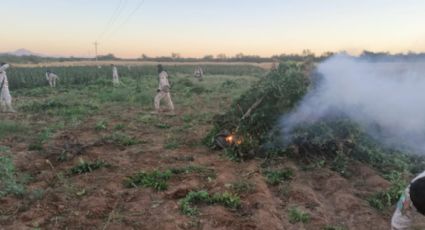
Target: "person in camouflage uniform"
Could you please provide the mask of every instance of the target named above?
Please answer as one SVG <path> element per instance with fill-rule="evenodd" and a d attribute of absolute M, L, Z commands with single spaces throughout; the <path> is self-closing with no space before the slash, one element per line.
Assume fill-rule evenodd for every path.
<path fill-rule="evenodd" d="M 1 92 L 0 97 L 1 111 L 4 112 L 13 112 L 11 113 L 17 112 L 13 109 L 12 104 L 12 98 L 9 91 L 9 87 L 8 80 L 6 72 L 6 69 L 9 68 L 9 64 L 4 63 L 0 63 L 0 86 Z"/>
<path fill-rule="evenodd" d="M 48 82 L 50 86 L 50 87 L 54 88 L 52 87 L 56 87 L 56 81 L 58 80 L 58 76 L 49 70 L 47 70 L 46 75 L 46 79 Z"/>
<path fill-rule="evenodd" d="M 157 90 L 157 94 L 154 99 L 155 113 L 159 113 L 161 112 L 160 105 L 161 100 L 164 99 L 168 105 L 171 114 L 174 114 L 174 105 L 171 99 L 170 88 L 171 90 L 170 84 L 168 78 L 169 77 L 167 72 L 163 69 L 162 65 L 158 65 L 159 83 L 158 89 Z"/>
<path fill-rule="evenodd" d="M 204 75 L 203 69 L 199 66 L 195 69 L 194 73 L 194 77 L 198 79 L 200 81 L 204 80 L 203 79 L 203 75 Z"/>

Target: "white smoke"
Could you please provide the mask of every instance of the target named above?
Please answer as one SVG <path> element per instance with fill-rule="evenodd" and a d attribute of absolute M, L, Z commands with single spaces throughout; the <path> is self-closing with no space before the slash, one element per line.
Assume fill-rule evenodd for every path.
<path fill-rule="evenodd" d="M 386 144 L 390 144 L 397 147 L 406 146 L 425 154 L 425 62 L 387 62 L 383 61 L 369 62 L 360 58 L 356 58 L 345 55 L 335 55 L 319 65 L 317 70 L 320 79 L 316 79 L 318 84 L 304 97 L 297 109 L 283 118 L 281 122 L 284 132 L 287 137 L 295 126 L 305 123 L 311 123 L 327 117 L 342 113 L 361 125 L 374 137 Z M 379 136 L 372 126 L 379 129 Z"/>

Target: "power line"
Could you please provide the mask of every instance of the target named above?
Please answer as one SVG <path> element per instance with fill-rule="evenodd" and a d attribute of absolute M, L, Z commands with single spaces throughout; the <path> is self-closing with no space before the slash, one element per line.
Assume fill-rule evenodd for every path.
<path fill-rule="evenodd" d="M 111 36 L 125 25 L 138 10 L 142 7 L 145 2 L 145 0 L 141 0 L 140 2 L 139 0 L 139 3 L 134 9 L 120 25 L 113 30 L 112 29 L 111 33 L 108 35 Z"/>
<path fill-rule="evenodd" d="M 126 4 L 127 4 L 127 0 L 120 0 L 117 6 L 114 11 L 105 28 L 102 33 L 98 36 L 97 41 L 101 40 L 105 34 L 107 34 L 113 26 L 122 13 L 125 8 Z"/>

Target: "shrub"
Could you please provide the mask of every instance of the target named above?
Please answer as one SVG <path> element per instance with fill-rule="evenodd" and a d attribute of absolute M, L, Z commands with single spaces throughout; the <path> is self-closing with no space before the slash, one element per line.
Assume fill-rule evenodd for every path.
<path fill-rule="evenodd" d="M 240 207 L 240 198 L 237 196 L 226 192 L 224 193 L 217 193 L 211 196 L 207 191 L 193 191 L 188 193 L 184 199 L 180 200 L 180 209 L 182 213 L 186 215 L 191 216 L 197 215 L 199 211 L 196 207 L 192 207 L 193 205 L 202 203 L 211 204 L 209 205 L 215 204 L 219 204 L 232 209 L 236 209 Z"/>
<path fill-rule="evenodd" d="M 292 170 L 290 169 L 287 169 L 283 170 L 267 170 L 262 173 L 265 175 L 267 183 L 271 185 L 276 185 L 282 182 L 283 181 L 287 181 L 292 179 L 294 174 Z"/>
<path fill-rule="evenodd" d="M 109 167 L 111 166 L 107 163 L 103 161 L 100 161 L 98 160 L 92 163 L 90 162 L 86 162 L 81 159 L 80 158 L 80 163 L 76 166 L 70 169 L 69 172 L 69 173 L 73 175 L 80 174 L 89 173 L 94 171 L 95 170 L 105 167 Z"/>
<path fill-rule="evenodd" d="M 299 209 L 294 207 L 289 210 L 288 219 L 289 217 L 289 222 L 293 224 L 301 222 L 302 223 L 307 223 L 309 222 L 311 218 L 309 214 L 300 210 Z"/>
<path fill-rule="evenodd" d="M 150 187 L 156 189 L 154 190 L 162 191 L 167 189 L 168 188 L 167 181 L 171 178 L 172 174 L 172 172 L 168 170 L 164 172 L 155 171 L 151 172 L 142 172 L 136 173 L 136 174 L 125 179 L 124 183 L 125 187 L 131 188 L 132 187 Z"/>
<path fill-rule="evenodd" d="M 103 140 L 107 142 L 110 142 L 117 145 L 125 146 L 129 146 L 134 145 L 139 143 L 141 142 L 137 140 L 132 137 L 131 137 L 126 134 L 125 133 L 116 131 L 117 132 L 113 132 L 112 135 L 103 137 Z"/>
<path fill-rule="evenodd" d="M 0 197 L 2 197 L 9 194 L 17 195 L 19 196 L 24 194 L 25 193 L 25 189 L 24 185 L 19 182 L 16 177 L 16 174 L 15 167 L 12 161 L 9 157 L 4 157 L 0 156 Z"/>

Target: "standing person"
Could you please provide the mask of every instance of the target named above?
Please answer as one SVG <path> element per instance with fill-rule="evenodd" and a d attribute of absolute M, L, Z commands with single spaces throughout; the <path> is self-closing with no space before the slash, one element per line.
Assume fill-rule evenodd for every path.
<path fill-rule="evenodd" d="M 425 171 L 419 175 L 411 181 L 410 185 L 405 190 L 397 204 L 396 209 L 393 215 L 391 222 L 391 230 L 406 230 L 411 228 L 412 223 L 415 218 L 425 214 Z"/>
<path fill-rule="evenodd" d="M 9 68 L 9 64 L 3 63 L 1 63 L 0 66 L 0 87 L 1 91 L 0 98 L 1 110 L 5 112 L 10 112 L 14 113 L 17 112 L 13 109 L 12 104 L 12 98 L 9 91 L 8 79 L 6 73 L 5 69 Z"/>
<path fill-rule="evenodd" d="M 159 113 L 161 112 L 160 107 L 160 101 L 165 98 L 166 103 L 167 103 L 170 110 L 171 114 L 174 114 L 174 107 L 173 103 L 171 99 L 170 90 L 170 86 L 168 78 L 168 73 L 164 70 L 162 65 L 158 65 L 157 68 L 158 68 L 159 80 L 159 86 L 157 90 L 157 94 L 154 99 L 155 113 Z"/>
<path fill-rule="evenodd" d="M 111 64 L 112 68 L 112 69 L 113 85 L 116 86 L 120 84 L 118 72 L 117 67 L 113 64 Z"/>
<path fill-rule="evenodd" d="M 58 80 L 58 76 L 49 70 L 47 70 L 46 75 L 46 80 L 48 81 L 51 88 L 56 87 L 56 81 Z"/>
<path fill-rule="evenodd" d="M 273 59 L 272 66 L 271 67 L 271 71 L 277 71 L 279 66 L 279 61 L 277 59 Z"/>
<path fill-rule="evenodd" d="M 203 73 L 204 75 L 203 70 L 199 65 L 196 69 L 195 67 L 194 76 L 194 77 L 198 79 L 200 81 L 204 80 L 203 79 Z"/>

